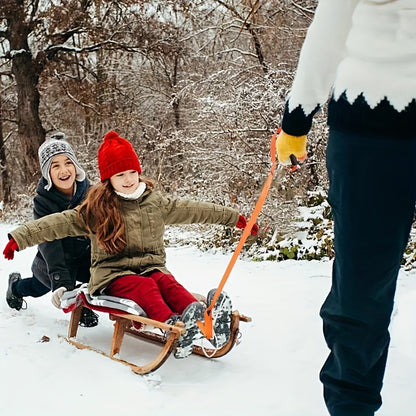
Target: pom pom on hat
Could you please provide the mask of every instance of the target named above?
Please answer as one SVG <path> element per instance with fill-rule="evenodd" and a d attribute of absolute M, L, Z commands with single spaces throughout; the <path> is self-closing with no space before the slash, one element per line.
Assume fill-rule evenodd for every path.
<path fill-rule="evenodd" d="M 50 167 L 54 156 L 61 154 L 66 155 L 73 163 L 76 169 L 76 180 L 82 182 L 86 177 L 85 171 L 81 167 L 70 144 L 65 139 L 65 133 L 59 132 L 52 135 L 39 147 L 38 152 L 39 161 L 42 175 L 47 181 L 45 189 L 49 191 L 53 184 L 50 175 Z"/>
<path fill-rule="evenodd" d="M 110 131 L 104 136 L 103 141 L 98 150 L 98 164 L 101 182 L 118 173 L 130 170 L 136 170 L 140 175 L 141 171 L 141 166 L 137 155 L 129 141 L 121 137 L 114 131 Z"/>

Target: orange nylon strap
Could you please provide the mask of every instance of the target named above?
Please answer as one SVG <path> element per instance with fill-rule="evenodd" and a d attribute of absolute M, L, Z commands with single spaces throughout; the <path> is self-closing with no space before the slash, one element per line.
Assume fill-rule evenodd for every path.
<path fill-rule="evenodd" d="M 255 206 L 252 214 L 240 238 L 239 242 L 227 267 L 219 285 L 210 304 L 205 311 L 204 316 L 204 322 L 197 320 L 197 324 L 204 335 L 207 339 L 211 339 L 213 336 L 213 331 L 212 310 L 225 284 L 248 237 L 251 233 L 251 229 L 256 222 L 257 218 L 260 213 L 270 188 L 273 178 L 274 172 L 276 168 L 276 142 L 277 134 L 281 131 L 278 128 L 275 133 L 272 135 L 270 149 L 271 160 L 272 164 L 269 175 L 264 185 L 261 193 Z"/>

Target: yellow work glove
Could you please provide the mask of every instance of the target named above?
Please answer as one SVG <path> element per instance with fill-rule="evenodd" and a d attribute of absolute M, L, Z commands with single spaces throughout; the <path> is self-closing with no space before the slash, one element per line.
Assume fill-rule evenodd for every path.
<path fill-rule="evenodd" d="M 286 166 L 292 166 L 292 170 L 297 170 L 297 162 L 303 162 L 307 156 L 306 147 L 307 135 L 299 136 L 293 136 L 288 134 L 281 130 L 276 140 L 276 151 L 278 158 L 279 164 Z"/>

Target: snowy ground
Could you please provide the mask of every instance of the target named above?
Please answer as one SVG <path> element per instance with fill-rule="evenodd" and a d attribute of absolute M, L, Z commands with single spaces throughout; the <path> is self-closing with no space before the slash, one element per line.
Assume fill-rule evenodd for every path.
<path fill-rule="evenodd" d="M 225 288 L 232 298 L 235 308 L 253 319 L 251 323 L 241 323 L 242 342 L 227 355 L 213 361 L 194 355 L 184 360 L 169 359 L 159 370 L 148 376 L 135 375 L 129 368 L 93 352 L 77 349 L 58 336 L 66 334 L 69 316 L 51 306 L 49 294 L 37 299 L 27 298 L 28 309 L 19 311 L 9 309 L 5 301 L 8 273 L 19 270 L 24 278 L 29 276 L 31 262 L 36 250 L 32 248 L 16 254 L 14 261 L 0 260 L 0 292 L 4 298 L 0 303 L 0 377 L 2 382 L 0 392 L 0 414 L 6 416 L 39 416 L 89 414 L 104 416 L 135 414 L 158 416 L 166 415 L 199 416 L 245 415 L 320 416 L 327 415 L 317 374 L 327 354 L 321 331 L 321 321 L 318 315 L 319 308 L 329 289 L 331 262 L 286 261 L 279 263 L 238 261 Z M 416 275 L 402 272 L 400 276 L 392 327 L 392 342 L 383 392 L 384 404 L 376 416 L 414 416 L 416 408 L 414 393 L 416 389 Z M 176 277 L 190 290 L 204 294 L 219 282 L 231 256 L 200 252 L 193 248 L 168 248 L 168 266 Z M 100 325 L 95 328 L 79 328 L 80 339 L 108 351 L 113 326 L 105 314 L 100 314 Z M 127 336 L 121 352 L 137 358 L 153 353 L 157 347 Z M 13 226 L 0 223 L 0 245 L 2 251 L 7 239 L 7 233 Z M 44 334 L 50 338 L 50 342 L 40 342 Z"/>

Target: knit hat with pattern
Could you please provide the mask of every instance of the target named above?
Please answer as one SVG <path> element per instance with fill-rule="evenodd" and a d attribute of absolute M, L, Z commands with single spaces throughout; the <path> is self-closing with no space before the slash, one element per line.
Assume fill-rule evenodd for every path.
<path fill-rule="evenodd" d="M 110 131 L 104 136 L 103 141 L 98 150 L 98 164 L 101 182 L 118 173 L 130 170 L 136 170 L 140 175 L 141 171 L 141 166 L 137 155 L 129 141 L 121 137 L 114 131 Z"/>
<path fill-rule="evenodd" d="M 40 166 L 42 175 L 47 181 L 45 189 L 49 191 L 53 184 L 50 175 L 50 167 L 54 156 L 61 154 L 66 155 L 73 163 L 76 169 L 76 180 L 82 182 L 86 177 L 85 171 L 81 167 L 70 144 L 65 139 L 65 134 L 61 132 L 52 135 L 39 147 L 38 152 Z"/>

